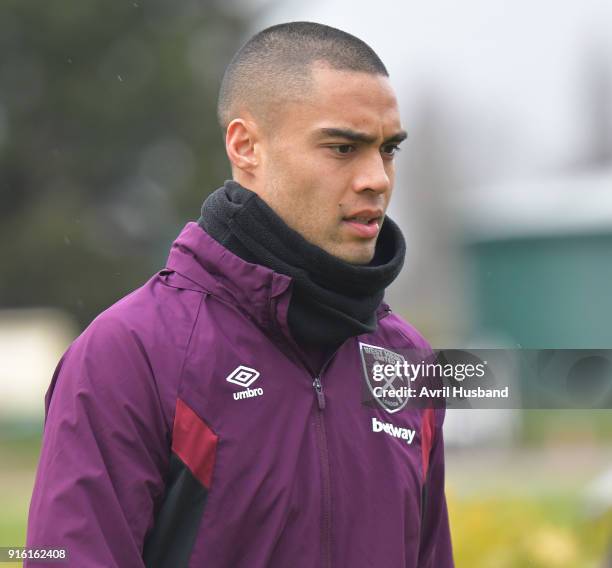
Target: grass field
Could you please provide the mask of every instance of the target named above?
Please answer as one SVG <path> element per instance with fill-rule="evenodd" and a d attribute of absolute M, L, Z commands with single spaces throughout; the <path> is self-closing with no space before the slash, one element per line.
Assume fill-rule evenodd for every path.
<path fill-rule="evenodd" d="M 36 435 L 14 435 L 9 438 L 3 437 L 0 441 L 0 491 L 0 546 L 23 546 L 25 542 L 25 530 L 27 518 L 27 511 L 34 481 L 35 470 L 40 448 L 40 438 Z M 2 567 L 11 568 L 21 566 L 21 563 L 3 563 Z"/>
<path fill-rule="evenodd" d="M 591 516 L 585 497 L 585 489 L 591 480 L 607 467 L 612 467 L 612 447 L 563 445 L 552 448 L 532 448 L 515 451 L 493 450 L 475 450 L 459 453 L 447 452 L 447 494 L 455 558 L 458 567 L 497 568 L 603 568 L 602 560 L 612 541 L 612 514 Z"/>

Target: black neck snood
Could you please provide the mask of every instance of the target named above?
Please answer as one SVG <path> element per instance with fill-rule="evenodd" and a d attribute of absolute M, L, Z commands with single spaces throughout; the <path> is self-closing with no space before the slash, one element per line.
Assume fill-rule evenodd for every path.
<path fill-rule="evenodd" d="M 377 322 L 375 313 L 384 295 L 384 291 L 398 275 L 402 267 L 405 253 L 405 241 L 399 228 L 387 215 L 380 231 L 373 260 L 367 265 L 352 264 L 331 255 L 319 247 L 309 242 L 289 226 L 255 193 L 228 179 L 224 185 L 212 193 L 204 202 L 198 223 L 205 231 L 222 245 L 245 261 L 262 265 L 293 278 L 293 289 L 288 311 L 288 323 L 295 342 L 326 348 L 338 347 L 348 337 L 375 330 Z"/>

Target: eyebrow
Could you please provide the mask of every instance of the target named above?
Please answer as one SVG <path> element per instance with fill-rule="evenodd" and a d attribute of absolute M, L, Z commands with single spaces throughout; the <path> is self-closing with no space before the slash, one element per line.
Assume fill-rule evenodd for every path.
<path fill-rule="evenodd" d="M 344 128 L 323 128 L 319 130 L 320 137 L 328 137 L 341 138 L 355 142 L 360 142 L 366 144 L 373 144 L 376 140 L 376 136 L 366 133 Z M 407 135 L 406 131 L 402 130 L 382 141 L 384 144 L 395 143 L 399 143 L 406 139 Z"/>

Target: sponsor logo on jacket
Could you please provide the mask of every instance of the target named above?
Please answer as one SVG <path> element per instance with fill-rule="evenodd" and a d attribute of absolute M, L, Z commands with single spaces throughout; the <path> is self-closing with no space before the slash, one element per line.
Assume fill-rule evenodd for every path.
<path fill-rule="evenodd" d="M 405 440 L 407 444 L 411 444 L 414 439 L 416 431 L 412 429 L 408 429 L 394 425 L 394 424 L 381 421 L 374 417 L 372 417 L 372 431 L 376 433 L 383 432 L 391 436 Z"/>

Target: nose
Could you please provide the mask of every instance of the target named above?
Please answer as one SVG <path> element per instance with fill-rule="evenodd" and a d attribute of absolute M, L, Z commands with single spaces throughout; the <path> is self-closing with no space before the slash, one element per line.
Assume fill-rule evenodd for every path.
<path fill-rule="evenodd" d="M 370 190 L 380 195 L 390 191 L 392 183 L 389 170 L 393 165 L 385 161 L 378 150 L 368 153 L 367 159 L 365 159 L 358 165 L 358 172 L 354 182 L 354 189 L 358 192 Z"/>

